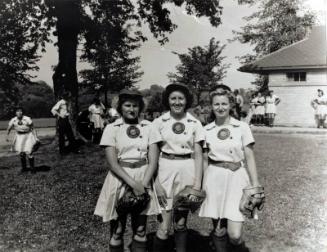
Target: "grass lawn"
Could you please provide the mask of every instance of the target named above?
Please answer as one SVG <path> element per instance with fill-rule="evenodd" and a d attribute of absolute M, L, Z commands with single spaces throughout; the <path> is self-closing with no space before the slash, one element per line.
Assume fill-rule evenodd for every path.
<path fill-rule="evenodd" d="M 18 157 L 0 157 L 0 224 L 0 251 L 108 251 L 109 225 L 93 215 L 94 207 L 107 171 L 105 160 L 102 150 L 94 146 L 82 148 L 84 154 L 75 154 L 61 158 L 57 153 L 55 146 L 50 144 L 42 147 L 36 155 L 36 164 L 41 170 L 34 175 L 30 174 L 19 175 L 20 166 Z M 267 199 L 264 211 L 260 213 L 259 220 L 250 220 L 245 223 L 245 238 L 247 246 L 253 251 L 327 251 L 327 213 L 326 209 L 327 175 L 327 147 L 326 143 L 327 137 L 308 135 L 267 135 L 261 134 L 256 136 L 257 143 L 255 149 L 259 173 L 262 183 L 265 187 Z M 206 234 L 210 231 L 211 225 L 210 220 L 202 219 L 192 214 L 189 221 L 189 228 L 198 231 L 202 234 Z M 155 218 L 149 218 L 149 232 L 154 231 L 156 226 Z M 190 243 L 195 243 L 200 240 L 192 239 Z"/>

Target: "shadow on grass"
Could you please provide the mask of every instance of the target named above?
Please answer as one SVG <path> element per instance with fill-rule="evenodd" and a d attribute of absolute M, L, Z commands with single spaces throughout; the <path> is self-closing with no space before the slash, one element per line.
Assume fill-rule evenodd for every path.
<path fill-rule="evenodd" d="M 41 166 L 36 166 L 35 168 L 36 172 L 47 172 L 51 170 L 51 167 L 46 165 L 39 165 Z"/>
<path fill-rule="evenodd" d="M 201 235 L 200 233 L 195 230 L 191 229 L 188 230 L 187 245 L 187 250 L 185 251 L 192 252 L 215 252 L 215 248 L 214 248 L 210 237 Z M 153 240 L 155 236 L 155 232 L 153 232 L 148 234 L 148 246 L 149 252 L 155 252 L 155 250 L 153 250 Z M 166 252 L 172 252 L 176 251 L 174 247 L 174 236 L 170 235 L 168 239 L 169 247 L 173 249 Z"/>

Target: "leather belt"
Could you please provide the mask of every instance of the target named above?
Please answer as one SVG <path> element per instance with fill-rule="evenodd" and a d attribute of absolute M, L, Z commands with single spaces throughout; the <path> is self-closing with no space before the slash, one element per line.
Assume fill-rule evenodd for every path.
<path fill-rule="evenodd" d="M 17 131 L 17 135 L 18 133 L 20 135 L 29 133 L 30 131 L 25 132 L 21 132 Z"/>
<path fill-rule="evenodd" d="M 231 162 L 221 161 L 217 161 L 210 159 L 209 160 L 209 164 L 213 165 L 234 171 L 238 170 L 242 165 L 241 162 Z"/>
<path fill-rule="evenodd" d="M 175 160 L 189 159 L 191 158 L 191 154 L 170 154 L 163 152 L 162 151 L 161 157 L 168 159 L 174 160 L 177 159 Z"/>
<path fill-rule="evenodd" d="M 134 162 L 119 161 L 120 166 L 130 168 L 139 168 L 143 166 L 149 162 L 145 159 L 142 160 Z"/>

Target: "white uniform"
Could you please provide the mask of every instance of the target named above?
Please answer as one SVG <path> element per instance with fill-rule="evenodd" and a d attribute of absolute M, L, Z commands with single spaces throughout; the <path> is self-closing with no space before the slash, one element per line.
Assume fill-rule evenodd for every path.
<path fill-rule="evenodd" d="M 24 152 L 28 154 L 30 154 L 34 145 L 36 142 L 36 138 L 34 134 L 32 132 L 32 123 L 33 125 L 31 118 L 24 115 L 20 121 L 17 117 L 12 118 L 9 123 L 9 127 L 14 127 L 16 133 L 13 141 L 12 150 L 18 152 Z"/>
<path fill-rule="evenodd" d="M 179 155 L 192 155 L 194 152 L 194 144 L 200 142 L 204 141 L 205 137 L 203 128 L 200 121 L 198 120 L 189 113 L 181 120 L 177 120 L 170 116 L 170 112 L 167 112 L 153 121 L 150 140 L 150 144 L 156 143 L 160 143 L 160 150 L 165 153 Z M 173 198 L 188 185 L 194 185 L 195 179 L 195 173 L 194 158 L 173 159 L 165 158 L 161 154 L 159 158 L 158 177 L 160 183 L 164 189 L 167 196 L 167 206 L 164 210 L 172 210 Z"/>
<path fill-rule="evenodd" d="M 107 125 L 103 133 L 100 145 L 105 147 L 110 146 L 115 147 L 117 152 L 118 161 L 121 161 L 133 163 L 142 160 L 147 159 L 149 142 L 150 122 L 145 120 L 141 121 L 136 125 L 126 124 L 121 117 L 114 122 L 114 123 Z M 102 217 L 104 222 L 109 221 L 118 217 L 116 210 L 116 204 L 118 199 L 122 197 L 126 189 L 126 185 L 110 171 L 109 171 L 102 188 L 95 210 L 94 214 Z M 133 179 L 142 182 L 146 170 L 149 165 L 146 164 L 138 168 L 134 168 L 122 167 Z M 141 214 L 148 215 L 159 214 L 159 204 L 153 192 L 150 192 L 151 200 L 148 206 Z"/>
<path fill-rule="evenodd" d="M 97 105 L 94 104 L 90 105 L 88 109 L 91 115 L 90 116 L 90 121 L 93 122 L 95 130 L 99 128 L 102 129 L 104 128 L 104 121 L 102 117 L 104 114 L 104 112 L 105 108 L 103 104 Z"/>
<path fill-rule="evenodd" d="M 63 118 L 67 118 L 65 117 L 69 116 L 68 107 L 68 102 L 66 100 L 62 99 L 60 100 L 55 104 L 51 110 L 51 112 L 55 117 L 56 113 L 59 113 L 59 117 Z"/>
<path fill-rule="evenodd" d="M 265 104 L 264 106 L 265 98 L 263 97 L 257 97 L 257 105 L 255 111 L 256 111 L 255 114 L 258 115 L 264 115 L 265 113 Z"/>
<path fill-rule="evenodd" d="M 317 96 L 313 101 L 313 102 L 315 105 L 315 114 L 318 115 L 323 116 L 327 115 L 327 97 L 325 96 L 320 96 L 322 97 Z"/>
<path fill-rule="evenodd" d="M 243 192 L 241 190 L 250 184 L 248 174 L 243 164 L 244 158 L 244 147 L 255 142 L 248 124 L 237 120 L 231 117 L 230 124 L 218 126 L 213 122 L 205 126 L 206 134 L 206 140 L 205 147 L 208 148 L 208 156 L 211 160 L 237 163 L 242 161 L 242 167 L 241 167 L 235 171 L 220 167 L 216 164 L 209 164 L 207 169 L 204 172 L 203 188 L 206 192 L 206 197 L 200 209 L 199 216 L 203 217 L 207 217 L 215 219 L 222 218 L 226 218 L 233 221 L 244 221 L 244 218 L 242 214 L 239 210 L 239 205 Z"/>
<path fill-rule="evenodd" d="M 265 113 L 270 114 L 276 114 L 276 107 L 277 107 L 276 103 L 279 98 L 275 95 L 272 95 L 272 97 L 268 96 L 267 95 L 265 99 L 266 101 Z"/>

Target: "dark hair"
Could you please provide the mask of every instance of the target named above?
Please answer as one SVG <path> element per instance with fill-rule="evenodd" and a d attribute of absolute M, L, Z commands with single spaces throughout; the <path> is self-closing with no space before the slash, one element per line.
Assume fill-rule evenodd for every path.
<path fill-rule="evenodd" d="M 219 88 L 224 90 L 227 91 L 231 91 L 231 88 L 226 85 L 222 84 L 217 84 L 219 85 L 215 85 L 212 89 L 211 87 L 210 93 L 215 91 L 215 90 Z"/>
<path fill-rule="evenodd" d="M 16 113 L 18 110 L 21 110 L 23 114 L 24 112 L 24 110 L 22 106 L 17 106 L 15 110 Z"/>
<path fill-rule="evenodd" d="M 137 101 L 140 109 L 139 111 L 139 115 L 142 112 L 145 106 L 145 104 L 142 96 L 129 96 L 125 95 L 127 96 L 120 96 L 118 101 L 117 108 L 118 109 L 116 109 L 119 114 L 122 115 L 122 105 L 127 101 Z"/>
<path fill-rule="evenodd" d="M 162 103 L 166 109 L 170 110 L 169 101 L 169 97 L 171 93 L 175 91 L 179 91 L 184 94 L 186 100 L 185 111 L 191 107 L 193 102 L 193 97 L 192 95 L 187 88 L 182 85 L 169 85 L 163 93 L 162 96 Z"/>
<path fill-rule="evenodd" d="M 322 93 L 323 96 L 324 94 L 323 90 L 319 89 L 317 91 Z"/>

